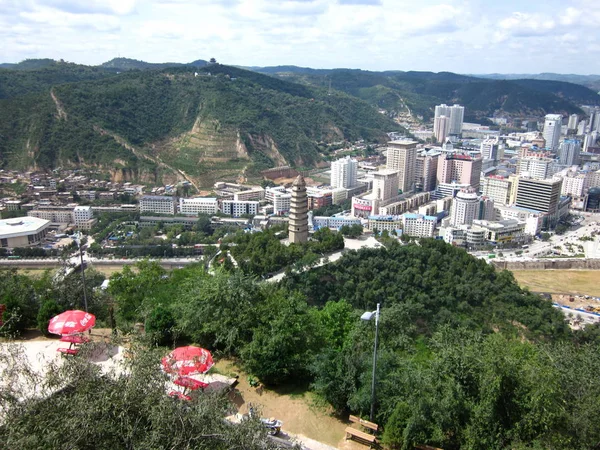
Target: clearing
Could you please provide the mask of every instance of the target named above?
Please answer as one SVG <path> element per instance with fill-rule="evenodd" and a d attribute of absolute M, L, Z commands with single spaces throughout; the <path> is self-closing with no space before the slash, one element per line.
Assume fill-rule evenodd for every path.
<path fill-rule="evenodd" d="M 364 449 L 365 447 L 351 441 L 345 441 L 345 429 L 350 423 L 336 418 L 329 407 L 304 387 L 293 388 L 285 387 L 275 390 L 260 387 L 256 388 L 249 385 L 248 376 L 231 359 L 223 359 L 216 363 L 216 368 L 219 373 L 229 376 L 237 373 L 239 382 L 235 389 L 241 394 L 236 396 L 236 403 L 240 413 L 247 414 L 249 402 L 260 409 L 263 417 L 275 417 L 283 422 L 283 430 L 297 435 L 300 439 L 304 436 L 331 446 L 344 449 Z"/>
<path fill-rule="evenodd" d="M 582 294 L 587 295 L 600 296 L 600 270 L 514 270 L 513 273 L 520 286 L 529 288 L 531 291 L 552 293 L 569 294 Z"/>

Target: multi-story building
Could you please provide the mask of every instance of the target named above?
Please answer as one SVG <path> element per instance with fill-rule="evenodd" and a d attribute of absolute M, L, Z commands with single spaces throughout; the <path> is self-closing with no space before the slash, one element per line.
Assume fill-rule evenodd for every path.
<path fill-rule="evenodd" d="M 433 237 L 434 235 L 437 222 L 437 217 L 411 213 L 402 214 L 403 232 L 404 233 L 412 237 Z"/>
<path fill-rule="evenodd" d="M 436 123 L 436 119 L 442 116 L 443 116 L 449 119 L 450 117 L 450 107 L 445 104 L 440 104 L 442 105 L 435 105 L 434 122 L 433 133 L 437 136 L 439 124 L 437 126 Z M 448 124 L 445 126 L 449 127 L 449 121 L 448 119 Z M 446 135 L 448 130 L 447 128 L 446 133 Z"/>
<path fill-rule="evenodd" d="M 556 151 L 558 148 L 561 133 L 562 121 L 562 115 L 558 114 L 549 114 L 545 116 L 545 121 L 544 125 L 543 136 L 546 142 L 546 148 L 552 151 Z"/>
<path fill-rule="evenodd" d="M 366 217 L 379 214 L 379 209 L 380 205 L 388 204 L 398 197 L 399 174 L 397 170 L 385 169 L 373 173 L 373 189 L 369 192 L 363 195 L 352 197 L 352 215 L 355 217 Z"/>
<path fill-rule="evenodd" d="M 66 225 L 74 223 L 73 208 L 69 208 L 67 209 L 37 209 L 28 211 L 27 216 L 33 217 L 49 221 L 51 223 L 57 225 Z"/>
<path fill-rule="evenodd" d="M 5 248 L 26 247 L 26 246 L 38 244 L 46 235 L 50 226 L 50 221 L 35 217 L 18 217 L 15 218 L 0 220 L 0 247 Z"/>
<path fill-rule="evenodd" d="M 333 188 L 344 188 L 346 189 L 351 188 L 357 185 L 357 177 L 358 163 L 356 159 L 353 159 L 348 156 L 347 157 L 331 162 L 331 179 L 330 183 Z"/>
<path fill-rule="evenodd" d="M 493 175 L 482 178 L 483 179 L 481 190 L 483 195 L 488 197 L 494 200 L 495 204 L 506 205 L 512 203 L 511 195 L 512 191 L 512 180 L 501 176 Z"/>
<path fill-rule="evenodd" d="M 375 231 L 375 230 L 380 232 L 386 230 L 389 232 L 402 229 L 402 225 L 403 221 L 401 216 L 393 215 L 374 215 L 368 216 L 367 227 L 370 231 Z"/>
<path fill-rule="evenodd" d="M 545 213 L 552 218 L 558 216 L 558 209 L 560 198 L 560 194 L 562 186 L 562 180 L 540 180 L 529 178 L 519 177 L 516 192 L 515 206 Z"/>
<path fill-rule="evenodd" d="M 292 194 L 286 192 L 274 191 L 272 193 L 273 213 L 276 215 L 283 215 L 289 213 L 291 205 Z"/>
<path fill-rule="evenodd" d="M 361 225 L 361 220 L 357 218 L 345 216 L 334 216 L 330 217 L 326 216 L 316 216 L 312 218 L 313 228 L 317 229 L 320 228 L 328 228 L 338 230 L 343 226 Z"/>
<path fill-rule="evenodd" d="M 384 203 L 379 206 L 379 215 L 400 215 L 407 212 L 418 209 L 421 206 L 429 202 L 431 198 L 430 192 L 424 192 L 413 195 L 404 195 L 399 197 L 394 201 Z"/>
<path fill-rule="evenodd" d="M 450 124 L 450 120 L 449 116 L 443 115 L 434 118 L 434 135 L 436 142 L 440 143 L 444 143 L 449 134 Z"/>
<path fill-rule="evenodd" d="M 284 186 L 277 186 L 273 187 L 270 187 L 265 190 L 265 200 L 271 203 L 275 202 L 274 201 L 275 196 L 287 192 Z"/>
<path fill-rule="evenodd" d="M 459 192 L 454 199 L 452 205 L 450 217 L 450 224 L 454 226 L 470 224 L 477 219 L 479 212 L 479 199 L 475 190 L 473 189 L 464 189 Z"/>
<path fill-rule="evenodd" d="M 441 152 L 434 150 L 423 150 L 417 155 L 415 165 L 415 190 L 420 191 L 433 191 L 436 187 L 436 182 L 438 162 Z"/>
<path fill-rule="evenodd" d="M 570 130 L 577 130 L 578 126 L 578 116 L 577 114 L 573 114 L 569 116 L 569 117 L 567 129 Z"/>
<path fill-rule="evenodd" d="M 164 196 L 156 196 L 149 195 L 145 196 L 142 196 L 140 200 L 140 212 L 143 213 L 151 212 L 152 213 L 165 214 L 169 214 L 174 215 L 176 211 L 176 197 Z"/>
<path fill-rule="evenodd" d="M 417 151 L 417 142 L 409 140 L 391 141 L 387 146 L 387 169 L 398 171 L 398 188 L 404 193 L 414 191 L 415 177 L 415 170 Z"/>
<path fill-rule="evenodd" d="M 579 157 L 581 149 L 581 141 L 577 139 L 566 139 L 560 144 L 559 155 L 559 161 L 560 165 L 565 166 L 579 165 Z"/>
<path fill-rule="evenodd" d="M 518 164 L 517 175 L 522 176 L 526 176 L 531 178 L 543 180 L 552 176 L 554 172 L 554 160 L 543 157 L 525 157 L 520 159 Z"/>
<path fill-rule="evenodd" d="M 531 235 L 537 235 L 541 230 L 544 218 L 544 214 L 537 211 L 530 210 L 530 209 L 513 206 L 508 206 L 496 205 L 495 208 L 497 221 L 511 219 L 513 219 L 525 224 L 524 233 Z"/>
<path fill-rule="evenodd" d="M 479 208 L 477 216 L 477 219 L 482 220 L 489 220 L 493 221 L 496 217 L 494 200 L 487 197 L 483 196 L 479 198 Z"/>
<path fill-rule="evenodd" d="M 500 160 L 502 156 L 500 150 L 500 143 L 497 137 L 493 139 L 487 139 L 483 140 L 480 146 L 480 150 L 483 160 L 492 160 L 496 162 Z"/>
<path fill-rule="evenodd" d="M 212 197 L 196 197 L 192 198 L 179 198 L 179 213 L 183 215 L 192 216 L 198 216 L 198 214 L 214 215 L 218 210 L 218 202 L 216 198 Z"/>
<path fill-rule="evenodd" d="M 93 217 L 93 211 L 91 206 L 76 206 L 73 210 L 73 217 L 75 225 L 79 225 L 92 219 Z"/>
<path fill-rule="evenodd" d="M 484 220 L 475 220 L 473 223 L 473 228 L 482 230 L 485 232 L 484 239 L 493 244 L 504 244 L 515 241 L 525 242 L 531 239 L 529 236 L 525 236 L 524 230 L 525 226 L 523 223 L 513 219 L 509 219 L 496 222 L 492 222 Z"/>
<path fill-rule="evenodd" d="M 233 200 L 238 201 L 262 201 L 265 197 L 265 190 L 261 187 L 255 187 L 253 188 L 237 192 L 234 193 Z"/>
<path fill-rule="evenodd" d="M 234 217 L 239 217 L 245 215 L 257 215 L 258 213 L 260 203 L 257 201 L 244 201 L 226 200 L 221 201 L 221 212 L 224 214 L 230 215 Z"/>
<path fill-rule="evenodd" d="M 479 189 L 482 160 L 479 156 L 475 157 L 463 152 L 454 152 L 442 154 L 438 162 L 437 175 L 437 180 L 438 184 L 455 182 L 459 184 L 469 185 L 475 189 Z"/>
<path fill-rule="evenodd" d="M 464 107 L 455 103 L 454 105 L 450 107 L 450 118 L 449 135 L 460 135 L 462 132 L 463 123 L 464 119 Z"/>

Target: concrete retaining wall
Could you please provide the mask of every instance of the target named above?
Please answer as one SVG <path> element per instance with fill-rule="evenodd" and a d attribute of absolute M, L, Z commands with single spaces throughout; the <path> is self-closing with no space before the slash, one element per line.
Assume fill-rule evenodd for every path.
<path fill-rule="evenodd" d="M 551 259 L 539 259 L 527 261 L 509 261 L 495 260 L 491 262 L 497 269 L 518 270 L 553 270 L 551 269 L 560 270 L 576 269 L 589 270 L 600 270 L 600 259 L 570 258 L 555 258 Z"/>

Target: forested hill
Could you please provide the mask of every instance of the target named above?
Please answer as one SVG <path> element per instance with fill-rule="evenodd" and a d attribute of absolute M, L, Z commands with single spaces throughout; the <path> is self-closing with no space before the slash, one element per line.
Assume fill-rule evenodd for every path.
<path fill-rule="evenodd" d="M 183 66 L 157 70 L 133 70 L 120 73 L 104 69 L 66 64 L 57 64 L 37 70 L 23 71 L 0 69 L 0 159 L 5 167 L 18 168 L 39 167 L 100 166 L 111 172 L 125 171 L 130 176 L 179 178 L 186 177 L 199 186 L 212 185 L 216 179 L 235 179 L 276 165 L 313 166 L 321 159 L 319 143 L 361 139 L 384 142 L 387 138 L 385 132 L 400 129 L 396 124 L 365 102 L 342 92 L 327 93 L 326 89 L 298 84 L 243 69 L 216 64 L 204 67 Z"/>
<path fill-rule="evenodd" d="M 459 103 L 465 106 L 469 118 L 488 117 L 498 113 L 531 116 L 541 116 L 547 113 L 580 113 L 579 104 L 600 104 L 600 95 L 587 87 L 567 82 L 528 79 L 516 80 L 499 80 L 479 78 L 447 72 L 407 72 L 397 71 L 375 72 L 344 69 L 322 70 L 306 69 L 293 66 L 259 68 L 254 70 L 281 78 L 316 86 L 329 87 L 345 92 L 362 99 L 378 107 L 390 110 L 404 110 L 404 103 L 413 111 L 429 119 L 433 114 L 434 105 L 442 103 Z"/>
<path fill-rule="evenodd" d="M 99 67 L 107 69 L 114 69 L 122 71 L 131 70 L 158 70 L 173 67 L 180 67 L 186 65 L 188 66 L 203 67 L 209 64 L 204 60 L 197 60 L 187 64 L 170 62 L 164 63 L 149 63 L 144 61 L 119 57 L 101 64 Z"/>

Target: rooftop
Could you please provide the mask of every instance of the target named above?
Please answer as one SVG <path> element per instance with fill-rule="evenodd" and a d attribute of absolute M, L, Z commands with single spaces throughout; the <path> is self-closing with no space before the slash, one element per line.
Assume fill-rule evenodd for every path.
<path fill-rule="evenodd" d="M 28 235 L 36 233 L 50 224 L 50 221 L 34 217 L 28 216 L 2 220 L 0 220 L 0 237 L 4 239 Z"/>

